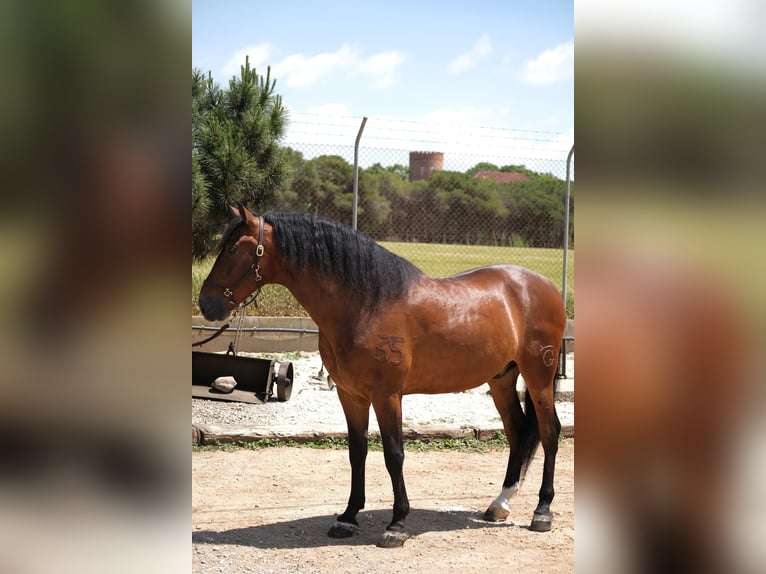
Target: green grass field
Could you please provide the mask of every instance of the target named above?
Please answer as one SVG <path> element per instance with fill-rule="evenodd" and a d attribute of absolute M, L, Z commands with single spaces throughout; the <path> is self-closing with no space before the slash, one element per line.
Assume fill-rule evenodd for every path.
<path fill-rule="evenodd" d="M 561 249 L 454 245 L 388 242 L 380 242 L 385 248 L 411 261 L 428 275 L 440 277 L 450 275 L 480 266 L 502 263 L 512 263 L 531 269 L 549 278 L 560 289 L 562 280 L 563 256 Z M 274 285 L 267 285 L 258 300 L 259 309 L 249 308 L 247 314 L 266 316 L 306 316 L 305 312 L 285 287 Z M 203 261 L 192 265 L 192 314 L 200 314 L 198 303 L 198 292 L 214 261 L 214 256 Z M 567 313 L 570 318 L 574 317 L 573 301 L 574 279 L 574 250 L 570 250 L 568 258 L 567 296 Z"/>

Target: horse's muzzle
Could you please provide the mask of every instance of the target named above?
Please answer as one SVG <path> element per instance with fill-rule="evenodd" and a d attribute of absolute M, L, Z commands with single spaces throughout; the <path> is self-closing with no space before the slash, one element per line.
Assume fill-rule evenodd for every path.
<path fill-rule="evenodd" d="M 203 315 L 207 320 L 214 321 L 219 321 L 227 318 L 230 312 L 229 306 L 224 298 L 219 296 L 217 297 L 200 293 L 199 300 L 199 305 Z"/>

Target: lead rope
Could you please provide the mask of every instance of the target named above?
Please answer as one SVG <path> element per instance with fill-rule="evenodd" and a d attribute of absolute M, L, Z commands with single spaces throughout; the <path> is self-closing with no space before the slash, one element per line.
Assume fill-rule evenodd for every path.
<path fill-rule="evenodd" d="M 248 297 L 243 303 L 238 306 L 227 322 L 223 325 L 214 333 L 210 336 L 202 340 L 192 343 L 192 347 L 197 347 L 205 344 L 221 335 L 224 331 L 230 327 L 232 322 L 237 316 L 239 313 L 239 319 L 237 333 L 235 336 L 235 340 L 238 348 L 239 340 L 246 307 L 253 303 L 254 303 L 258 309 L 257 298 L 261 290 L 259 287 L 255 292 Z M 237 354 L 234 346 L 230 343 L 227 353 L 232 354 Z"/>
<path fill-rule="evenodd" d="M 197 347 L 203 345 L 208 342 L 216 338 L 222 334 L 224 330 L 225 330 L 230 326 L 231 318 L 228 322 L 223 325 L 212 335 L 200 341 L 192 343 L 192 347 Z"/>
<path fill-rule="evenodd" d="M 237 355 L 238 353 L 243 321 L 246 314 L 246 306 L 241 308 L 241 312 L 239 318 L 238 324 L 237 331 L 234 338 L 233 351 L 233 355 Z M 230 343 L 230 347 L 232 346 Z"/>

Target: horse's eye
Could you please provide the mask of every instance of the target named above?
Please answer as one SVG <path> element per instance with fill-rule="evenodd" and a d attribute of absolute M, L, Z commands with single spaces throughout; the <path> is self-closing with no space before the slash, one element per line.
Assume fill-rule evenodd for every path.
<path fill-rule="evenodd" d="M 229 254 L 233 254 L 236 250 L 237 247 L 236 244 L 232 244 L 227 250 Z"/>

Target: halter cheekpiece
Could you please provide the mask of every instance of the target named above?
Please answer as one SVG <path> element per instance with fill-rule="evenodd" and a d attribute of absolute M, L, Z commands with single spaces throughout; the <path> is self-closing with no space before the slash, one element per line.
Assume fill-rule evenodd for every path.
<path fill-rule="evenodd" d="M 204 282 L 218 288 L 222 288 L 223 294 L 231 305 L 237 310 L 245 307 L 255 302 L 257 307 L 257 298 L 261 291 L 262 285 L 262 277 L 260 273 L 260 260 L 264 253 L 263 238 L 264 219 L 262 215 L 259 218 L 259 226 L 258 241 L 255 260 L 243 274 L 229 287 L 223 287 L 208 280 Z M 256 289 L 239 304 L 233 298 L 233 292 L 240 284 L 248 278 L 251 271 L 256 279 Z"/>

